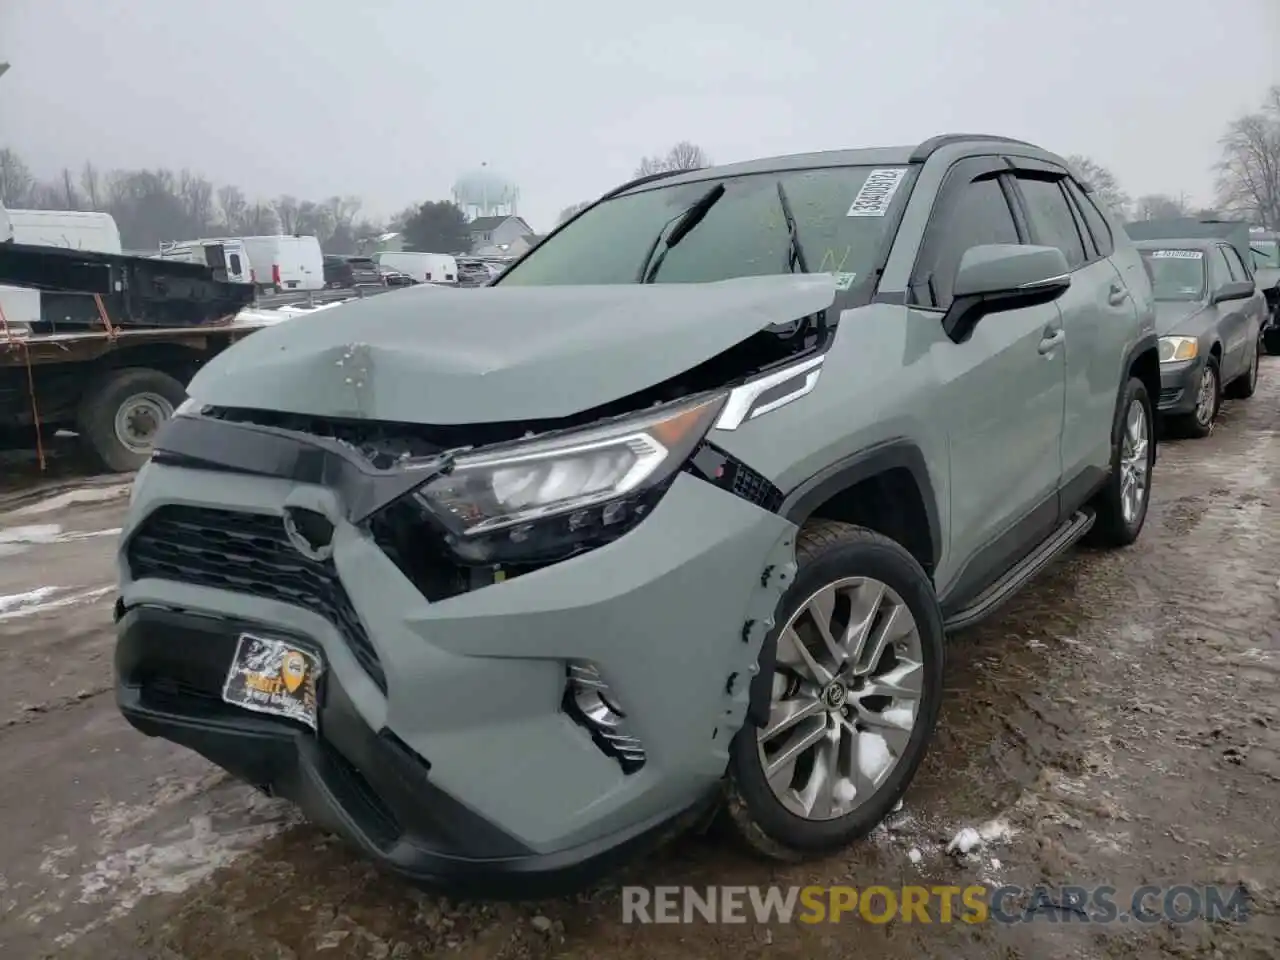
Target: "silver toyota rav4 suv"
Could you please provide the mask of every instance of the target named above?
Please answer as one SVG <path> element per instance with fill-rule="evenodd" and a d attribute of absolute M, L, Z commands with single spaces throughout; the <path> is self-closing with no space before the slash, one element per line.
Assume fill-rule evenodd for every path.
<path fill-rule="evenodd" d="M 286 798 L 402 876 L 474 894 L 505 897 L 572 887 L 719 806 L 756 850 L 784 859 L 829 853 L 869 832 L 905 793 L 933 734 L 943 692 L 945 633 L 979 620 L 1081 538 L 1116 548 L 1134 542 L 1145 522 L 1155 455 L 1151 400 L 1161 385 L 1151 289 L 1138 253 L 1059 158 L 1026 143 L 990 136 L 946 135 L 912 147 L 800 155 L 646 178 L 620 187 L 566 223 L 486 289 L 392 292 L 253 334 L 201 369 L 136 482 L 119 552 L 118 705 L 136 729 L 188 746 L 249 783 Z"/>

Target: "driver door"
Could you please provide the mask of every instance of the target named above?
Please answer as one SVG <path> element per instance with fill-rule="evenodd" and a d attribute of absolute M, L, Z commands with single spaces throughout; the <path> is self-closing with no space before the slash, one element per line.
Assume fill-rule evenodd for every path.
<path fill-rule="evenodd" d="M 954 595 L 972 595 L 996 579 L 1047 537 L 1058 523 L 1058 491 L 1063 472 L 1061 447 L 1066 389 L 1066 337 L 1062 316 L 1056 302 L 995 313 L 981 319 L 968 339 L 956 344 L 944 336 L 933 350 L 943 388 L 937 412 L 946 424 L 950 449 L 950 553 L 960 574 L 952 585 L 938 585 Z M 965 250 L 981 244 L 1028 242 L 1024 225 L 1015 217 L 1006 165 L 997 158 L 976 158 L 959 162 L 946 177 L 926 232 L 910 293 L 915 305 L 937 313 L 939 323 L 951 301 L 951 285 Z"/>

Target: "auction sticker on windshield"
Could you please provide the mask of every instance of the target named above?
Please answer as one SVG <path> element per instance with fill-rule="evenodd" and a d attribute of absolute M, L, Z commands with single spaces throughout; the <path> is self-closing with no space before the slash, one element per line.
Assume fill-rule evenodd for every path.
<path fill-rule="evenodd" d="M 222 695 L 225 702 L 253 711 L 301 722 L 313 730 L 317 729 L 317 684 L 322 668 L 320 658 L 315 654 L 283 641 L 241 634 L 224 686 Z"/>
<path fill-rule="evenodd" d="M 906 168 L 877 168 L 871 171 L 848 210 L 847 217 L 881 217 L 885 216 L 895 194 L 906 174 Z"/>
<path fill-rule="evenodd" d="M 1167 250 L 1155 250 L 1150 252 L 1149 256 L 1154 259 L 1203 259 L 1203 252 L 1198 250 L 1189 250 L 1169 249 Z"/>

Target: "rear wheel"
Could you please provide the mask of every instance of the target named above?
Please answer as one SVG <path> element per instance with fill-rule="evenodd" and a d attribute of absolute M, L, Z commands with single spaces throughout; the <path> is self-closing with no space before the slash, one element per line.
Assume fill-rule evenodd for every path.
<path fill-rule="evenodd" d="M 105 468 L 113 472 L 127 472 L 138 469 L 149 458 L 155 438 L 160 429 L 186 397 L 182 384 L 166 373 L 148 368 L 127 368 L 111 372 L 86 394 L 81 403 L 77 420 L 77 431 L 90 450 Z"/>
<path fill-rule="evenodd" d="M 924 756 L 936 724 L 942 693 L 943 619 L 928 576 L 906 549 L 877 533 L 847 524 L 825 521 L 806 528 L 797 543 L 798 575 L 779 606 L 768 724 L 759 728 L 749 721 L 731 742 L 727 791 L 728 818 L 752 848 L 775 859 L 793 860 L 835 852 L 868 833 L 889 813 L 905 791 Z"/>
<path fill-rule="evenodd" d="M 1260 333 L 1258 340 L 1252 345 L 1252 351 L 1248 359 L 1248 366 L 1245 372 L 1226 387 L 1225 396 L 1231 399 L 1246 399 L 1252 396 L 1256 389 L 1259 372 L 1259 362 L 1262 349 L 1262 337 Z"/>
<path fill-rule="evenodd" d="M 1149 504 L 1155 449 L 1151 401 L 1144 384 L 1138 378 L 1131 378 L 1126 384 L 1118 405 L 1113 432 L 1113 446 L 1110 478 L 1093 502 L 1096 513 L 1095 522 L 1088 535 L 1088 542 L 1095 546 L 1112 548 L 1128 546 L 1137 540 L 1144 524 Z"/>

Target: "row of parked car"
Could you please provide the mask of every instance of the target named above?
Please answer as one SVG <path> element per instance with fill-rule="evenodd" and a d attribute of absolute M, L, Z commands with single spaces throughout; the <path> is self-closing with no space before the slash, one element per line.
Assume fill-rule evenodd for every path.
<path fill-rule="evenodd" d="M 1280 247 L 1275 236 L 1256 231 L 1239 221 L 1179 218 L 1131 223 L 1124 227 L 1141 254 L 1152 284 L 1158 332 L 1161 336 L 1161 387 L 1157 408 L 1170 430 L 1184 437 L 1205 437 L 1213 430 L 1223 398 L 1244 399 L 1253 395 L 1257 384 L 1261 353 L 1280 353 Z"/>
<path fill-rule="evenodd" d="M 466 287 L 484 286 L 499 274 L 502 265 L 486 260 L 458 257 L 451 255 L 410 252 L 381 252 L 371 255 L 324 255 L 324 279 L 326 288 L 335 289 L 368 286 L 402 287 L 425 283 Z"/>

